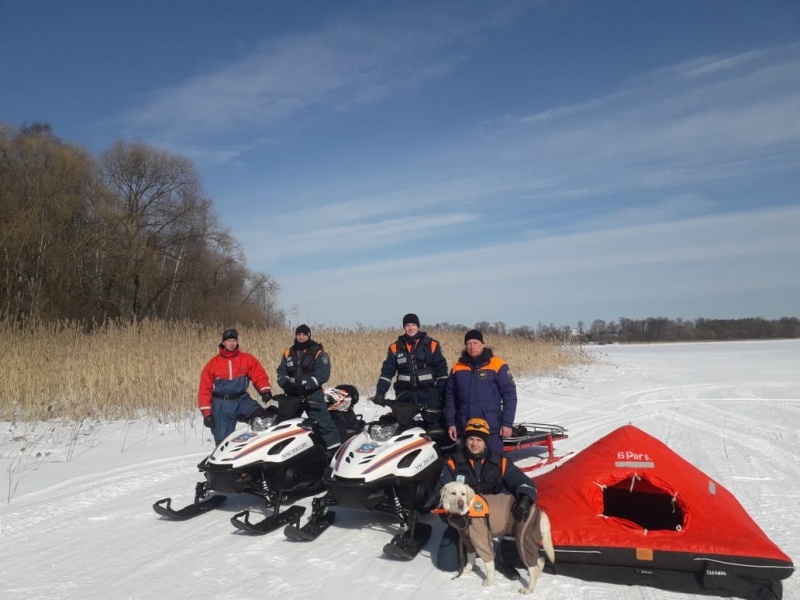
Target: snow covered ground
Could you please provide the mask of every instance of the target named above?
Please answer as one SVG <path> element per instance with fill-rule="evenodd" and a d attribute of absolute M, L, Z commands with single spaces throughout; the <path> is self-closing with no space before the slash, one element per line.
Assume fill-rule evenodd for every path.
<path fill-rule="evenodd" d="M 198 418 L 178 423 L 160 423 L 152 419 L 128 423 L 36 424 L 0 424 L 0 599 L 103 598 L 308 598 L 331 600 L 379 597 L 383 600 L 403 600 L 415 596 L 451 600 L 467 597 L 515 596 L 520 583 L 499 578 L 493 589 L 482 589 L 477 574 L 456 580 L 434 568 L 430 555 L 443 526 L 433 517 L 434 537 L 413 562 L 401 563 L 383 559 L 381 548 L 397 530 L 389 518 L 339 509 L 336 524 L 314 543 L 287 542 L 281 531 L 257 538 L 236 532 L 228 520 L 236 512 L 255 505 L 248 497 L 232 498 L 219 510 L 187 522 L 167 522 L 151 511 L 152 502 L 170 495 L 178 505 L 192 501 L 198 463 L 213 447 Z M 577 452 L 621 424 L 632 423 L 658 438 L 730 490 L 777 545 L 797 563 L 800 552 L 800 340 L 594 347 L 597 363 L 574 370 L 564 378 L 520 379 L 518 419 L 566 425 L 571 438 L 557 443 L 559 453 Z M 588 582 L 544 574 L 533 597 L 551 600 L 625 600 L 695 598 L 659 590 Z M 784 599 L 800 598 L 800 578 L 796 574 L 784 582 Z M 365 402 L 359 406 L 366 417 L 377 408 Z"/>

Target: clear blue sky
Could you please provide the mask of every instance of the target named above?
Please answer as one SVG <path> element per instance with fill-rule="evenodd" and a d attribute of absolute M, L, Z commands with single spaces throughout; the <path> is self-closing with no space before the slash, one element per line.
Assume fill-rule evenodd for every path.
<path fill-rule="evenodd" d="M 99 154 L 117 139 L 139 139 L 188 158 L 197 164 L 218 215 L 243 247 L 251 270 L 269 272 L 282 286 L 280 301 L 296 324 L 399 326 L 403 313 L 413 311 L 426 323 L 504 322 L 510 326 L 661 316 L 683 319 L 800 316 L 800 3 L 794 0 L 546 1 L 330 1 L 302 2 L 177 0 L 125 2 L 79 1 L 0 2 L 0 121 L 16 126 L 37 121 L 50 123 L 57 135 Z"/>

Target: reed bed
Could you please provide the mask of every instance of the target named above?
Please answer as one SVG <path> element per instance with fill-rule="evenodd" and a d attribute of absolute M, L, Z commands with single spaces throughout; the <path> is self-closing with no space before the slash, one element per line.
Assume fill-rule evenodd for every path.
<path fill-rule="evenodd" d="M 222 328 L 198 324 L 145 321 L 132 324 L 109 325 L 88 334 L 76 323 L 66 322 L 20 327 L 0 322 L 0 338 L 6 340 L 6 373 L 4 385 L 0 387 L 0 421 L 38 421 L 56 418 L 81 419 L 128 419 L 146 417 L 168 420 L 182 418 L 196 410 L 196 396 L 199 373 L 204 365 L 217 351 Z M 312 338 L 322 343 L 331 356 L 332 374 L 329 385 L 344 383 L 355 385 L 364 397 L 372 395 L 388 347 L 403 331 L 362 327 L 351 329 L 312 326 Z M 487 345 L 510 365 L 514 374 L 540 376 L 556 374 L 565 368 L 589 360 L 578 346 L 553 342 L 487 334 Z M 239 329 L 241 348 L 259 358 L 274 383 L 282 352 L 293 342 L 293 330 L 248 328 L 242 325 Z M 449 366 L 456 361 L 463 347 L 463 332 L 428 330 L 429 335 L 440 341 Z M 281 390 L 273 383 L 275 393 Z"/>

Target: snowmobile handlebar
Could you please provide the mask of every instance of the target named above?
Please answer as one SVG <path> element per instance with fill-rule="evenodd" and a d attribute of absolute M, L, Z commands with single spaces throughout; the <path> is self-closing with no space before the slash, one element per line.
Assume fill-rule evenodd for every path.
<path fill-rule="evenodd" d="M 438 409 L 434 409 L 422 404 L 415 402 L 405 401 L 402 397 L 406 394 L 413 398 L 411 393 L 402 393 L 393 399 L 388 399 L 381 403 L 375 405 L 388 407 L 391 413 L 385 413 L 380 417 L 384 418 L 389 415 L 393 416 L 399 425 L 405 428 L 414 425 L 414 416 L 429 413 L 437 413 L 442 412 Z M 370 397 L 370 402 L 374 399 Z"/>
<path fill-rule="evenodd" d="M 301 416 L 307 405 L 307 397 L 295 396 L 284 394 L 278 394 L 273 396 L 271 401 L 273 404 L 264 409 L 277 415 L 278 420 L 284 420 Z"/>

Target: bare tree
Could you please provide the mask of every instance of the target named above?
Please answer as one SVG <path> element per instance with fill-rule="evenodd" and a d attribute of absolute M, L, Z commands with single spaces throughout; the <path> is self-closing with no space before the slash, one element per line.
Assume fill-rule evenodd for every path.
<path fill-rule="evenodd" d="M 201 186 L 197 172 L 190 161 L 139 142 L 117 142 L 97 160 L 81 148 L 67 144 L 53 134 L 50 125 L 37 123 L 18 130 L 0 124 L 0 316 L 17 320 L 75 318 L 90 325 L 112 319 L 154 318 L 283 325 L 287 314 L 278 307 L 279 284 L 267 274 L 249 272 L 242 250 L 226 229 L 221 227 Z"/>
<path fill-rule="evenodd" d="M 102 179 L 115 200 L 109 214 L 116 244 L 106 249 L 113 258 L 106 279 L 106 294 L 119 308 L 120 316 L 137 318 L 143 316 L 168 317 L 188 265 L 185 259 L 191 242 L 208 236 L 209 201 L 204 198 L 199 177 L 193 165 L 187 160 L 139 142 L 129 144 L 118 141 L 101 156 Z"/>
<path fill-rule="evenodd" d="M 40 319 L 57 318 L 73 307 L 81 305 L 81 294 L 86 284 L 80 264 L 93 236 L 93 228 L 88 201 L 94 180 L 93 162 L 88 153 L 53 136 L 49 125 L 36 123 L 15 133 L 9 128 L 0 129 L 0 263 L 2 270 L 0 293 L 2 315 L 16 319 Z"/>

